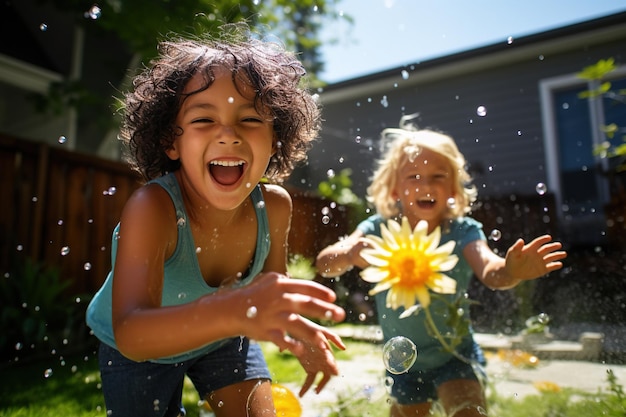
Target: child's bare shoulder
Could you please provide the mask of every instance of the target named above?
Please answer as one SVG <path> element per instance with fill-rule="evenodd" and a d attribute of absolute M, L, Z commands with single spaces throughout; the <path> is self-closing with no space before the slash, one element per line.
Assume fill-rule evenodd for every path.
<path fill-rule="evenodd" d="M 279 185 L 271 184 L 261 184 L 264 200 L 269 213 L 281 215 L 284 214 L 290 216 L 292 208 L 292 200 L 290 195 L 286 189 Z"/>
<path fill-rule="evenodd" d="M 130 216 L 155 216 L 161 218 L 175 217 L 175 210 L 171 198 L 164 188 L 156 184 L 147 184 L 134 191 L 126 202 L 123 213 L 123 217 Z"/>

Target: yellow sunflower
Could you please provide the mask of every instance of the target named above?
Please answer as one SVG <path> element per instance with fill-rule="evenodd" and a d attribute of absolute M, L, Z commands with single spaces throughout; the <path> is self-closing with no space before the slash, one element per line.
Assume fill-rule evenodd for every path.
<path fill-rule="evenodd" d="M 370 292 L 370 296 L 389 289 L 386 300 L 387 307 L 396 309 L 402 306 L 406 309 L 412 309 L 419 303 L 424 309 L 430 305 L 430 291 L 445 294 L 454 294 L 456 290 L 456 281 L 443 273 L 452 270 L 458 261 L 458 256 L 451 254 L 455 246 L 455 241 L 450 241 L 440 246 L 441 232 L 439 226 L 429 234 L 427 221 L 420 221 L 412 231 L 407 217 L 403 217 L 401 225 L 392 219 L 388 220 L 387 225 L 381 224 L 381 237 L 369 234 L 365 237 L 370 247 L 362 250 L 360 255 L 371 265 L 360 272 L 361 278 L 368 282 L 377 284 Z"/>

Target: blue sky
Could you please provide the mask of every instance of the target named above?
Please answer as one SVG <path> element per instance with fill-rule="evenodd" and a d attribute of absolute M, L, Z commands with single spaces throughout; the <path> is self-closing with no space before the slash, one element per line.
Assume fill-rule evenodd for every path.
<path fill-rule="evenodd" d="M 626 10 L 626 1 L 621 0 L 371 0 L 342 0 L 337 7 L 355 20 L 352 26 L 343 22 L 326 25 L 320 36 L 326 45 L 322 49 L 326 70 L 319 75 L 322 80 L 332 83 L 420 61 L 499 42 L 506 42 L 509 37 L 515 38 L 619 12 Z M 333 45 L 325 41 L 334 37 L 339 41 Z"/>

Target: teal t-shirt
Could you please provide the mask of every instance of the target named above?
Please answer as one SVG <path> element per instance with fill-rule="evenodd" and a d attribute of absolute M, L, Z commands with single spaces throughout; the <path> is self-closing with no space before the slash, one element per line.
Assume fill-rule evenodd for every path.
<path fill-rule="evenodd" d="M 398 318 L 404 311 L 403 307 L 394 310 L 386 306 L 387 290 L 375 295 L 378 319 L 383 333 L 384 342 L 396 336 L 403 336 L 409 338 L 416 346 L 418 353 L 416 361 L 409 372 L 419 370 L 432 369 L 442 365 L 453 357 L 450 353 L 445 351 L 439 341 L 428 333 L 425 322 L 425 315 L 423 311 L 405 318 Z M 473 274 L 472 270 L 462 254 L 463 249 L 467 244 L 477 240 L 486 240 L 481 223 L 469 217 L 462 217 L 449 221 L 441 230 L 441 245 L 451 240 L 456 242 L 453 254 L 457 255 L 459 260 L 454 268 L 445 274 L 457 281 L 457 295 L 439 295 L 452 301 L 458 296 L 466 293 Z M 430 310 L 434 321 L 441 334 L 450 332 L 446 322 L 449 313 L 447 304 L 443 301 L 431 298 Z M 366 235 L 370 234 L 380 236 L 380 225 L 387 222 L 380 215 L 376 214 L 361 222 L 356 228 Z M 470 349 L 474 343 L 471 326 L 468 326 L 468 332 L 457 349 Z M 469 309 L 467 305 L 463 310 L 464 317 L 469 324 Z"/>
<path fill-rule="evenodd" d="M 179 305 L 191 302 L 206 294 L 214 293 L 219 288 L 209 286 L 204 280 L 199 267 L 194 240 L 187 220 L 187 216 L 178 183 L 175 174 L 171 173 L 151 181 L 163 187 L 171 197 L 176 211 L 178 234 L 176 249 L 170 258 L 165 260 L 161 306 Z M 102 286 L 92 299 L 87 309 L 86 318 L 88 325 L 99 340 L 117 349 L 112 326 L 112 286 L 114 278 L 113 267 Z M 256 249 L 254 259 L 247 273 L 237 284 L 241 286 L 250 283 L 262 270 L 270 249 L 269 225 L 261 188 L 257 185 L 250 195 L 255 208 L 258 224 Z M 176 363 L 211 352 L 225 343 L 225 341 L 217 341 L 188 352 L 184 352 L 173 357 L 155 358 L 150 361 L 161 363 Z M 113 232 L 111 253 L 113 266 L 115 264 L 119 223 Z M 213 319 L 207 316 L 207 320 Z"/>

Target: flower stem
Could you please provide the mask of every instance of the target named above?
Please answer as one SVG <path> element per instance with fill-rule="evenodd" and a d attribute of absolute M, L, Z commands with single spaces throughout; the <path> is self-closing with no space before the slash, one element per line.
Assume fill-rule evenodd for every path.
<path fill-rule="evenodd" d="M 458 359 L 464 362 L 469 364 L 470 362 L 469 360 L 458 353 L 444 338 L 439 331 L 434 322 L 429 307 L 424 308 L 426 316 L 426 323 L 429 329 L 431 330 L 435 337 L 440 343 L 446 351 L 450 353 Z"/>

